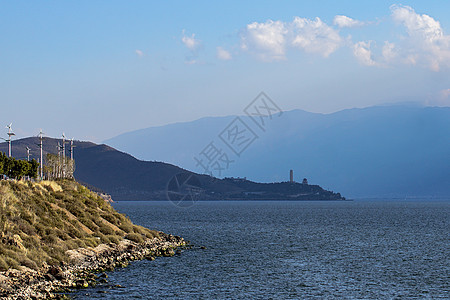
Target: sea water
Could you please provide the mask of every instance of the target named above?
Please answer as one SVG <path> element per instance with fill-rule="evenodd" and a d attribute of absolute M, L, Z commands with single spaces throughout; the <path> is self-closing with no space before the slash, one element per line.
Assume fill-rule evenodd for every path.
<path fill-rule="evenodd" d="M 200 202 L 189 208 L 180 208 L 168 202 L 124 202 L 114 203 L 116 209 L 130 217 L 133 222 L 146 227 L 181 236 L 195 245 L 193 250 L 185 250 L 178 256 L 133 262 L 128 267 L 109 272 L 108 283 L 75 292 L 71 296 L 76 299 L 295 299 L 315 298 L 338 299 L 423 299 L 450 298 L 449 284 L 450 280 L 450 201 L 433 202 L 429 201 L 406 201 L 296 202 L 292 201 Z"/>

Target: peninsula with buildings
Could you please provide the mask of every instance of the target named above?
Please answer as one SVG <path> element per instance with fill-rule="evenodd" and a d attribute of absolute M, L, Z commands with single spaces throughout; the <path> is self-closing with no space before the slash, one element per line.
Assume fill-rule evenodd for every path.
<path fill-rule="evenodd" d="M 317 185 L 311 184 L 304 178 L 300 183 L 294 180 L 293 171 L 287 170 L 286 175 L 287 181 L 274 183 L 260 183 L 251 181 L 244 178 L 226 178 L 220 179 L 204 174 L 200 174 L 186 170 L 174 165 L 162 162 L 139 160 L 128 154 L 117 150 L 107 145 L 83 141 L 72 141 L 70 153 L 64 159 L 68 162 L 65 166 L 65 175 L 63 176 L 59 173 L 61 169 L 58 164 L 63 158 L 57 153 L 64 143 L 62 139 L 46 138 L 43 147 L 44 166 L 43 176 L 49 178 L 73 176 L 79 182 L 98 192 L 109 194 L 114 201 L 137 200 L 141 201 L 162 200 L 170 200 L 174 197 L 183 197 L 185 193 L 189 193 L 197 200 L 346 200 L 338 193 L 328 191 Z M 41 144 L 39 136 L 14 140 L 14 154 L 18 157 L 27 157 L 26 149 L 29 148 L 31 157 L 40 157 L 40 148 L 35 146 Z M 0 146 L 0 151 L 7 151 L 7 144 L 3 142 Z M 70 155 L 74 158 L 75 164 L 71 165 Z M 49 164 L 45 163 L 47 157 Z"/>

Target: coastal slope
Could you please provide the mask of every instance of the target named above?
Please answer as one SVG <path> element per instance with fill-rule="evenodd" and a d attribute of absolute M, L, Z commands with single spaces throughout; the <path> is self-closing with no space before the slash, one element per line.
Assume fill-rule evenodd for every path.
<path fill-rule="evenodd" d="M 37 294 L 45 298 L 51 294 L 42 294 L 40 288 L 50 293 L 54 288 L 73 287 L 85 287 L 90 284 L 79 278 L 80 271 L 98 270 L 126 265 L 126 261 L 164 254 L 167 249 L 183 245 L 184 241 L 179 238 L 133 224 L 126 216 L 115 211 L 111 205 L 98 195 L 77 182 L 69 180 L 33 182 L 2 180 L 0 184 L 0 225 L 1 229 L 0 250 L 0 296 L 14 295 L 25 288 L 31 289 L 32 283 L 28 284 L 24 278 L 32 278 L 34 283 L 39 286 L 38 290 L 29 290 L 27 295 Z"/>

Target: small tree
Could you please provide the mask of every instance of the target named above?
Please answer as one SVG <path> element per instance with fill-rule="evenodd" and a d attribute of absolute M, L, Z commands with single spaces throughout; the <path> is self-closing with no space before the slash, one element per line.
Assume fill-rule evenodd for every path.
<path fill-rule="evenodd" d="M 0 174 L 4 174 L 5 173 L 4 168 L 6 156 L 3 152 L 0 152 Z"/>
<path fill-rule="evenodd" d="M 26 175 L 30 177 L 31 178 L 37 178 L 38 175 L 39 163 L 34 159 L 33 158 L 29 164 L 30 166 L 28 173 Z"/>
<path fill-rule="evenodd" d="M 44 168 L 46 174 L 48 179 L 67 178 L 73 178 L 73 174 L 75 165 L 74 166 L 74 161 L 69 158 L 63 158 L 59 156 L 52 154 L 47 154 L 47 162 Z"/>

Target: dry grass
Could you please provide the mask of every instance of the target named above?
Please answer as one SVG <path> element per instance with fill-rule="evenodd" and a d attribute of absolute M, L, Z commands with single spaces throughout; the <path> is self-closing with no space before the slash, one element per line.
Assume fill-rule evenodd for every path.
<path fill-rule="evenodd" d="M 101 243 L 118 243 L 125 237 L 141 243 L 146 238 L 157 236 L 157 232 L 132 224 L 128 218 L 114 210 L 112 206 L 97 195 L 74 181 L 66 180 L 59 181 L 43 181 L 38 183 L 9 181 L 0 181 L 0 270 L 24 266 L 35 269 L 41 267 L 44 263 L 51 264 L 57 264 L 68 259 L 65 251 L 83 247 L 95 247 Z"/>

